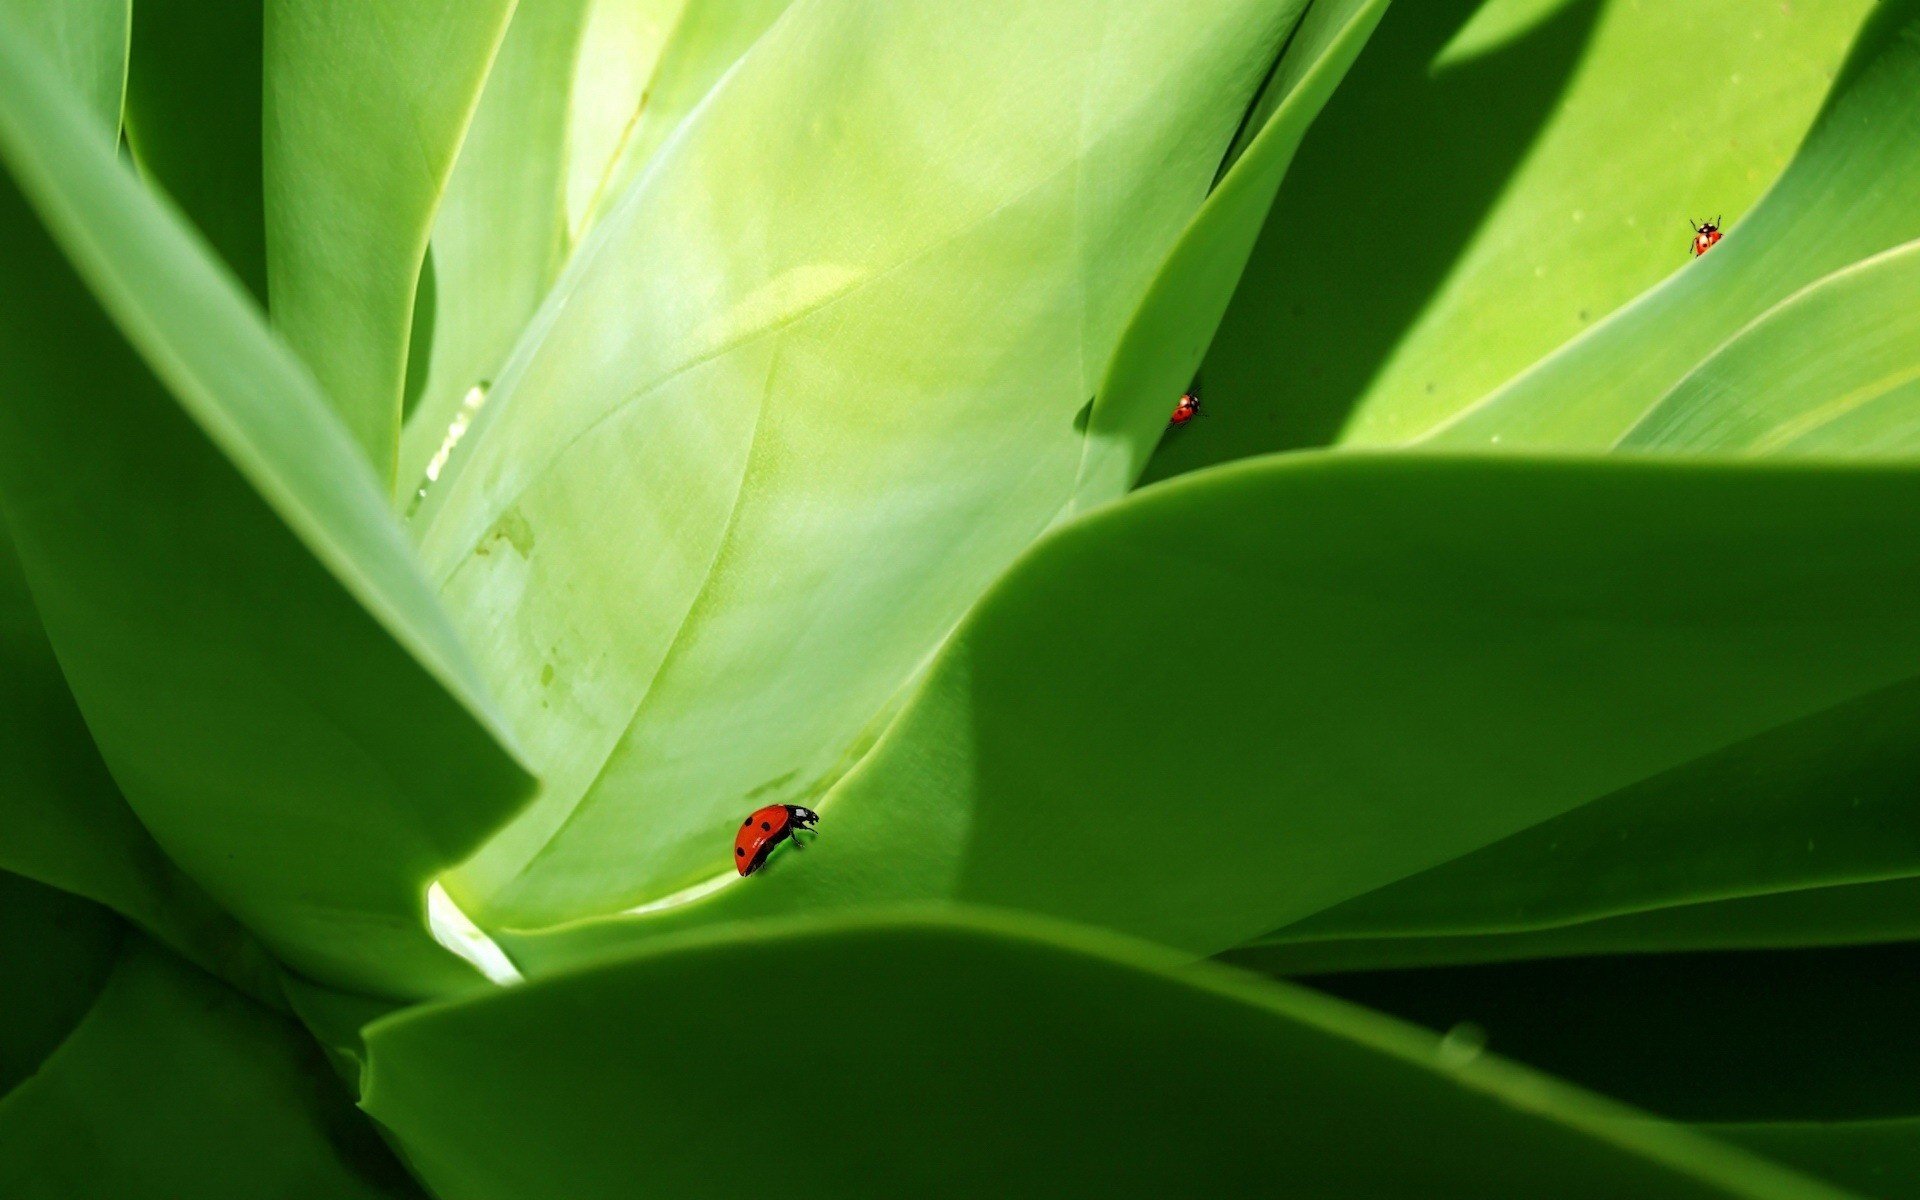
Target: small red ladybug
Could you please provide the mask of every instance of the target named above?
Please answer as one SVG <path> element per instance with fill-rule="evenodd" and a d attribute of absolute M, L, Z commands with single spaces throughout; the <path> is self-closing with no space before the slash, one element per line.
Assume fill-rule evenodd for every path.
<path fill-rule="evenodd" d="M 736 868 L 741 876 L 750 875 L 763 865 L 774 848 L 784 841 L 791 841 L 796 848 L 803 846 L 796 835 L 801 832 L 815 833 L 819 817 L 815 811 L 800 806 L 775 804 L 763 807 L 752 813 L 743 823 L 736 836 L 735 859 Z"/>
<path fill-rule="evenodd" d="M 1691 244 L 1692 252 L 1695 257 L 1701 256 L 1721 239 L 1720 217 L 1697 225 L 1689 221 L 1695 235 Z"/>
<path fill-rule="evenodd" d="M 1169 427 L 1183 426 L 1196 416 L 1200 408 L 1200 401 L 1196 392 L 1187 392 L 1181 396 L 1170 418 Z"/>

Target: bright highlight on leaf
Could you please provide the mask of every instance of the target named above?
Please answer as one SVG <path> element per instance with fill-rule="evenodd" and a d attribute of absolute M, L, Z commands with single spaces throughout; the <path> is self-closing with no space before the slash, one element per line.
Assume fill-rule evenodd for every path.
<path fill-rule="evenodd" d="M 1905 1200 L 1920 1186 L 1920 459 L 1920 0 L 973 0 L 0 0 L 0 1196 L 33 1200 L 588 1200 L 601 1196 L 1212 1196 Z"/>

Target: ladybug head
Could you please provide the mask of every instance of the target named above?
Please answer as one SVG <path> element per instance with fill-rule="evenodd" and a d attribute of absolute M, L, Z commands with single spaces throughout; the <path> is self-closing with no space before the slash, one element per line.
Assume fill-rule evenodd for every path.
<path fill-rule="evenodd" d="M 789 805 L 788 809 L 792 823 L 797 828 L 810 830 L 816 827 L 820 817 L 816 811 L 801 806 Z"/>

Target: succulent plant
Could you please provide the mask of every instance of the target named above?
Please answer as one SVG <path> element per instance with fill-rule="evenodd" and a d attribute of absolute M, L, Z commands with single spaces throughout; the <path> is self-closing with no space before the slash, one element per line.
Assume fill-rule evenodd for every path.
<path fill-rule="evenodd" d="M 1010 0 L 0 0 L 0 1196 L 125 1198 L 790 1196 L 1894 1197 L 1920 1194 L 1920 1111 L 1910 1081 L 1920 834 L 1920 2 L 1685 0 Z M 818 836 L 778 838 L 789 805 Z"/>

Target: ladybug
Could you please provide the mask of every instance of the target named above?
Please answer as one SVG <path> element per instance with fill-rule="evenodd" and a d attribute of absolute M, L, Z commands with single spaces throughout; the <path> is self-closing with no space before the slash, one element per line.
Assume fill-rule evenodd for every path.
<path fill-rule="evenodd" d="M 1185 426 L 1200 410 L 1200 401 L 1196 392 L 1189 391 L 1181 396 L 1170 418 L 1169 427 Z"/>
<path fill-rule="evenodd" d="M 819 817 L 815 811 L 800 806 L 775 804 L 762 807 L 748 816 L 736 834 L 735 851 L 735 866 L 741 876 L 750 875 L 764 864 L 773 849 L 783 841 L 791 841 L 798 849 L 802 845 L 796 834 L 802 832 L 815 833 Z"/>
<path fill-rule="evenodd" d="M 1719 218 L 1698 224 L 1689 221 L 1695 235 L 1691 244 L 1692 252 L 1695 257 L 1701 256 L 1721 239 L 1722 235 Z"/>

